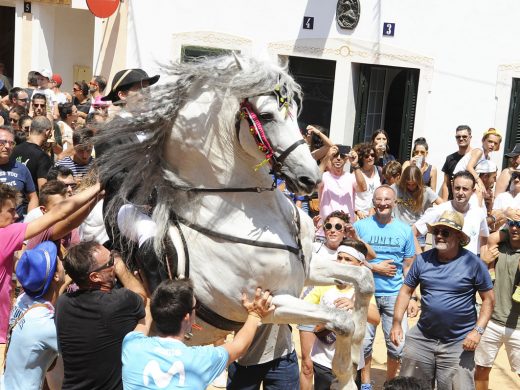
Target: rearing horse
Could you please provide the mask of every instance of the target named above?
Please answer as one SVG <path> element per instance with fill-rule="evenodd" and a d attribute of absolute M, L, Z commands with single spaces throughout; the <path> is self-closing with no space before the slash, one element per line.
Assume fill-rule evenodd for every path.
<path fill-rule="evenodd" d="M 357 365 L 365 329 L 368 303 L 375 287 L 369 270 L 328 261 L 311 260 L 314 229 L 311 219 L 292 204 L 274 185 L 269 170 L 283 178 L 292 192 L 311 193 L 321 178 L 319 170 L 303 140 L 296 121 L 297 109 L 294 97 L 301 95 L 299 87 L 282 66 L 250 59 L 229 56 L 200 62 L 176 64 L 166 69 L 172 80 L 146 91 L 143 99 L 129 103 L 134 109 L 121 120 L 114 120 L 101 132 L 100 141 L 113 144 L 98 160 L 101 179 L 122 173 L 117 195 L 108 203 L 106 218 L 113 222 L 122 203 L 132 203 L 138 206 L 154 203 L 152 219 L 157 223 L 155 250 L 170 277 L 190 277 L 194 282 L 196 298 L 203 306 L 196 312 L 204 331 L 194 332 L 191 344 L 206 344 L 240 328 L 247 316 L 241 304 L 241 292 L 254 292 L 257 286 L 271 290 L 276 308 L 273 314 L 263 320 L 264 324 L 321 323 L 337 333 L 336 352 L 333 363 L 338 388 L 355 389 L 352 374 Z M 355 306 L 352 313 L 304 302 L 298 298 L 304 285 L 329 285 L 344 282 L 355 285 Z M 124 142 L 138 132 L 141 142 Z"/>

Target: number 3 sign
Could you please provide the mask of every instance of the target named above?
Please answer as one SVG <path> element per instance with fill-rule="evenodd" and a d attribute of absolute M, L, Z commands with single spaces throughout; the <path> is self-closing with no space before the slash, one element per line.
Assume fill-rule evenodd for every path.
<path fill-rule="evenodd" d="M 395 30 L 395 23 L 384 23 L 383 28 L 383 36 L 394 36 Z"/>

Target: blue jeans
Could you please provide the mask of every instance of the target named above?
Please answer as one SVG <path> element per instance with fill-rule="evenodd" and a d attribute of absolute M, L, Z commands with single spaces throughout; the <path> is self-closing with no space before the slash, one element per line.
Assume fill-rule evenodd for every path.
<path fill-rule="evenodd" d="M 381 296 L 379 297 L 375 297 L 377 306 L 381 317 L 381 323 L 384 334 L 387 350 L 387 356 L 398 361 L 400 359 L 404 345 L 402 342 L 399 346 L 395 346 L 390 339 L 390 333 L 392 326 L 393 317 L 395 304 L 397 300 L 397 296 Z M 376 332 L 376 328 L 374 325 L 367 323 L 367 326 L 363 345 L 365 358 L 371 357 L 373 344 Z M 404 314 L 402 323 L 403 335 L 404 336 L 408 330 L 407 317 L 406 313 Z"/>
<path fill-rule="evenodd" d="M 474 356 L 474 351 L 465 351 L 462 346 L 464 339 L 456 341 L 446 342 L 426 337 L 417 327 L 413 327 L 406 337 L 406 344 L 404 348 L 400 375 L 418 377 L 432 384 L 436 381 L 438 390 L 463 390 L 475 388 L 474 379 L 474 371 L 475 367 Z"/>
<path fill-rule="evenodd" d="M 248 366 L 242 366 L 235 362 L 230 365 L 228 369 L 228 375 L 227 390 L 256 390 L 260 389 L 260 385 L 263 381 L 263 389 L 268 390 L 299 390 L 300 385 L 299 380 L 299 371 L 297 354 L 294 350 L 292 353 L 269 362 L 261 364 Z"/>

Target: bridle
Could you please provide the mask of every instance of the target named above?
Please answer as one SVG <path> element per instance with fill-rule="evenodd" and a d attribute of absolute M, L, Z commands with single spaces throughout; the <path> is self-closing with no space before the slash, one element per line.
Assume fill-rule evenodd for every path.
<path fill-rule="evenodd" d="M 296 141 L 286 149 L 277 154 L 271 145 L 271 143 L 258 116 L 248 98 L 244 98 L 240 104 L 240 108 L 237 114 L 236 126 L 237 138 L 239 133 L 241 120 L 247 120 L 249 127 L 249 131 L 253 138 L 259 150 L 265 155 L 265 159 L 255 166 L 254 169 L 256 171 L 268 163 L 271 163 L 273 177 L 273 181 L 271 187 L 238 187 L 218 188 L 198 187 L 186 186 L 171 184 L 174 189 L 186 192 L 203 193 L 235 193 L 248 192 L 261 193 L 267 191 L 273 191 L 277 186 L 277 181 L 280 177 L 281 169 L 286 158 L 299 146 L 306 143 L 303 138 Z M 285 113 L 286 117 L 293 117 L 290 111 L 291 97 L 287 95 L 286 87 L 277 84 L 273 92 L 269 93 L 256 95 L 251 97 L 268 96 L 272 95 L 276 97 L 279 110 Z"/>

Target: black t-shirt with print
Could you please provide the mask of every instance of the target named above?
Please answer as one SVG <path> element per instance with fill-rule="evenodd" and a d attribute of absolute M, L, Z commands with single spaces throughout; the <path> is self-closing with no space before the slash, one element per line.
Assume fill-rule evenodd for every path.
<path fill-rule="evenodd" d="M 41 147 L 31 142 L 23 142 L 15 147 L 12 154 L 11 159 L 15 159 L 23 164 L 27 167 L 31 174 L 35 186 L 38 192 L 39 191 L 37 179 L 40 178 L 46 178 L 48 172 L 52 165 L 51 157 L 41 149 Z"/>

